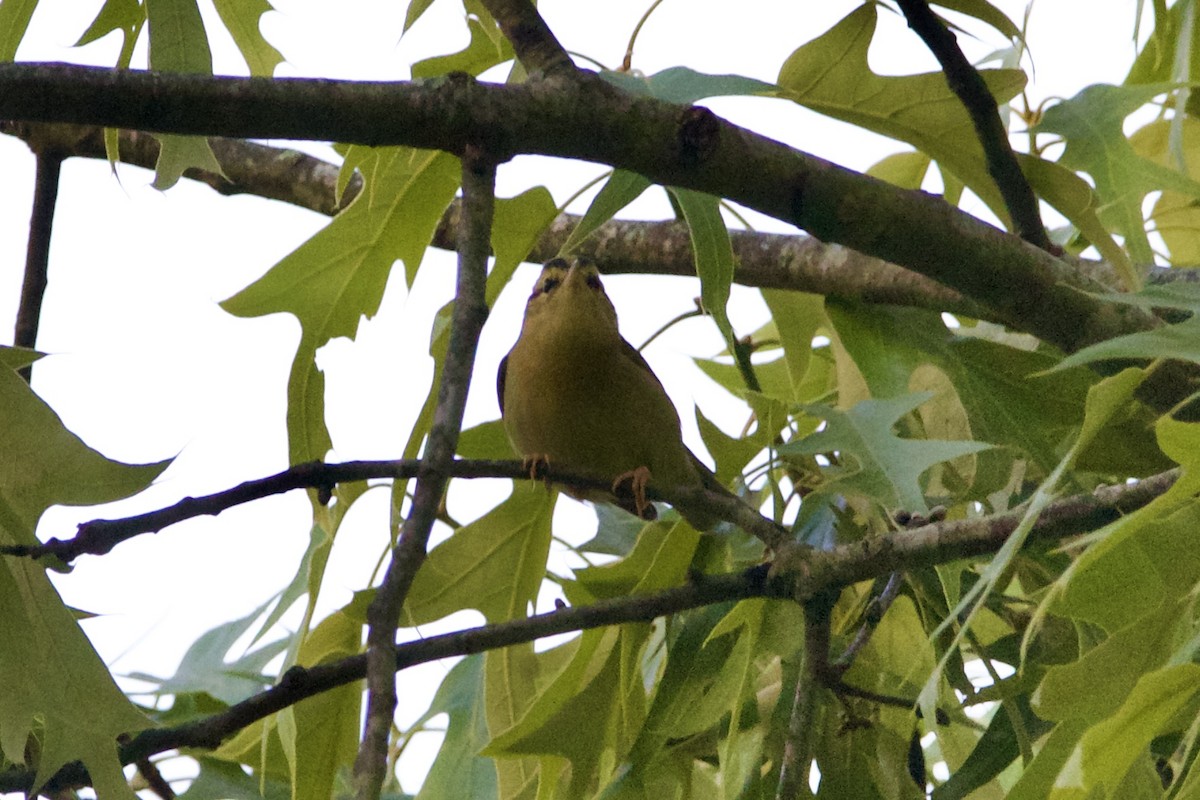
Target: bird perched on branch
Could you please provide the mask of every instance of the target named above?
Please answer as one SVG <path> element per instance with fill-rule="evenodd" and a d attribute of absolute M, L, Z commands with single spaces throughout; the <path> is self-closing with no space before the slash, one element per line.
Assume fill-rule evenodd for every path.
<path fill-rule="evenodd" d="M 615 308 L 605 292 L 596 267 L 590 262 L 557 258 L 546 263 L 528 301 L 519 339 L 498 367 L 497 388 L 504 425 L 510 439 L 533 473 L 541 463 L 583 471 L 612 481 L 611 492 L 563 486 L 573 498 L 614 503 L 644 519 L 655 519 L 655 509 L 646 499 L 646 487 L 652 482 L 661 490 L 710 489 L 730 494 L 683 443 L 677 411 L 646 361 L 619 333 Z M 717 520 L 702 509 L 679 508 L 680 513 L 697 529 L 709 529 Z"/>

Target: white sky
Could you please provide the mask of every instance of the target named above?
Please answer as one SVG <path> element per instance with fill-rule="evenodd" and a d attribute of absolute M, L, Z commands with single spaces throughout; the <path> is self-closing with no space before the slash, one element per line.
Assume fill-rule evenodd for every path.
<path fill-rule="evenodd" d="M 112 458 L 138 463 L 178 456 L 158 483 L 139 498 L 102 509 L 51 509 L 38 534 L 68 536 L 80 520 L 127 515 L 273 473 L 285 467 L 284 391 L 300 327 L 290 316 L 238 320 L 216 305 L 251 282 L 327 222 L 319 215 L 251 197 L 225 198 L 185 180 L 165 194 L 150 188 L 151 173 L 125 166 L 113 181 L 106 163 L 77 160 L 65 164 L 51 252 L 50 281 L 38 346 L 52 355 L 36 363 L 34 388 L 86 442 Z M 74 573 L 54 578 L 67 603 L 102 615 L 83 625 L 113 670 L 171 675 L 185 649 L 203 630 L 246 614 L 289 582 L 307 540 L 308 502 L 298 493 L 188 522 L 122 545 L 107 556 L 80 558 Z M 398 457 L 429 380 L 426 346 L 431 314 L 452 295 L 453 255 L 431 252 L 411 294 L 393 280 L 377 317 L 362 324 L 356 341 L 334 340 L 320 355 L 328 389 L 327 417 L 339 459 Z M 413 61 L 458 50 L 466 41 L 461 8 L 454 0 L 440 0 L 401 41 L 404 3 L 346 0 L 336 5 L 277 0 L 262 29 L 288 60 L 277 75 L 404 80 Z M 649 74 L 673 65 L 773 80 L 787 54 L 846 15 L 857 3 L 742 0 L 735 13 L 728 2 L 667 0 L 643 28 L 633 65 Z M 1034 9 L 1028 36 L 1036 65 L 1029 97 L 1069 96 L 1088 83 L 1121 81 L 1133 56 L 1134 0 L 1042 0 Z M 706 102 L 718 113 L 809 152 L 859 170 L 904 147 L 778 101 L 740 98 Z M 741 426 L 744 410 L 702 376 L 689 357 L 715 354 L 721 341 L 707 320 L 691 320 L 662 337 L 645 354 L 679 405 L 691 445 L 702 451 L 690 412 L 695 402 L 730 431 Z M 0 343 L 10 343 L 20 288 L 35 165 L 20 141 L 0 138 Z M 542 0 L 542 11 L 565 46 L 615 67 L 648 0 L 584 4 L 574 0 Z M 333 609 L 364 585 L 386 540 L 386 492 L 376 491 L 359 501 L 333 552 L 321 606 Z M 111 65 L 119 46 L 114 36 L 80 50 L 69 48 L 102 3 L 43 0 L 17 58 Z M 692 279 L 625 277 L 606 278 L 627 338 L 638 345 L 666 320 L 691 307 L 699 285 Z M 496 365 L 516 337 L 521 308 L 537 267 L 525 266 L 498 303 L 484 333 L 467 425 L 497 417 L 493 378 Z M 523 157 L 501 168 L 498 187 L 505 197 L 542 182 L 561 201 L 602 170 L 592 165 Z M 873 68 L 899 75 L 936 68 L 933 59 L 900 19 L 884 10 L 880 21 L 889 45 L 872 49 Z M 434 664 L 402 672 L 402 720 L 419 716 L 448 664 Z M 469 520 L 507 493 L 506 483 L 472 483 L 451 489 L 451 512 Z M 752 332 L 766 316 L 755 292 L 735 290 L 730 313 L 737 331 Z M 415 742 L 401 767 L 407 791 L 415 791 L 437 745 L 436 736 Z M 595 527 L 590 510 L 565 500 L 560 506 L 558 532 L 578 542 Z M 228 38 L 213 24 L 210 33 L 217 73 L 244 74 L 245 68 Z M 660 193 L 649 192 L 626 215 L 659 218 L 670 215 Z M 974 59 L 1002 44 L 998 34 L 963 43 Z M 477 615 L 464 614 L 422 634 L 479 622 Z M 995 3 L 1019 22 L 1025 3 L 1001 0 Z M 786 225 L 754 217 L 763 229 L 786 230 Z M 201 1 L 207 20 L 216 19 L 208 0 Z M 304 146 L 331 159 L 328 147 Z"/>

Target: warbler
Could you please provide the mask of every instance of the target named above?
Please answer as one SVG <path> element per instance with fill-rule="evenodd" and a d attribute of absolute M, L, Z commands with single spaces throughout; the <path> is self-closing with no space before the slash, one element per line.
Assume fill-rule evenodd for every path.
<path fill-rule="evenodd" d="M 654 519 L 657 514 L 645 495 L 651 481 L 661 489 L 716 489 L 728 493 L 682 441 L 679 414 L 644 358 L 619 334 L 616 310 L 605 291 L 596 267 L 590 261 L 555 258 L 545 264 L 527 304 L 519 339 L 498 366 L 497 391 L 505 429 L 513 445 L 533 472 L 542 462 L 612 480 L 611 492 L 562 487 L 573 498 L 613 503 L 644 519 Z M 677 509 L 696 529 L 709 530 L 717 520 L 703 510 Z"/>

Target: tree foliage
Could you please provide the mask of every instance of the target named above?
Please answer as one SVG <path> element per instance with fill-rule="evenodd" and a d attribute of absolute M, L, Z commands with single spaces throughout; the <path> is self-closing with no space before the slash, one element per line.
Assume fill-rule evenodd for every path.
<path fill-rule="evenodd" d="M 1197 616 L 1200 428 L 1195 391 L 1200 372 L 1196 262 L 1200 144 L 1194 108 L 1196 14 L 1192 2 L 1153 3 L 1126 80 L 1028 108 L 1025 30 L 985 0 L 847 3 L 837 24 L 798 43 L 773 82 L 679 65 L 650 75 L 568 54 L 527 0 L 463 0 L 466 48 L 412 64 L 412 81 L 373 83 L 272 79 L 284 56 L 261 34 L 264 1 L 218 0 L 209 20 L 192 0 L 106 0 L 77 41 L 122 38 L 113 68 L 25 63 L 0 64 L 0 131 L 26 140 L 38 161 L 38 191 L 14 346 L 0 348 L 0 677 L 0 789 L 56 793 L 91 785 L 103 800 L 133 795 L 122 766 L 137 765 L 137 786 L 170 797 L 158 756 L 178 750 L 196 767 L 185 798 L 402 796 L 394 765 L 405 744 L 440 714 L 448 720 L 442 745 L 417 797 L 494 798 L 1020 798 L 1189 797 L 1197 795 L 1200 701 Z M 84 524 L 73 538 L 37 540 L 37 520 L 54 504 L 99 504 L 143 491 L 168 464 L 120 464 L 84 444 L 30 387 L 59 163 L 75 156 L 155 166 L 158 189 L 189 179 L 322 211 L 330 222 L 221 305 L 238 318 L 291 314 L 302 329 L 287 381 L 288 470 L 132 517 Z M 693 496 L 726 522 L 714 533 L 698 533 L 667 508 L 649 524 L 601 507 L 596 537 L 575 547 L 589 567 L 550 573 L 555 498 L 515 458 L 497 421 L 460 431 L 482 321 L 522 262 L 584 254 L 608 272 L 693 273 L 726 352 L 698 366 L 743 405 L 746 427 L 735 435 L 697 414 L 717 475 L 746 501 Z M 311 502 L 310 543 L 292 582 L 277 599 L 197 638 L 175 676 L 156 680 L 157 704 L 121 692 L 45 573 L 180 521 L 303 489 Z M 335 444 L 318 350 L 376 313 L 394 268 L 411 287 L 430 248 L 458 250 L 458 291 L 420 342 L 435 362 L 424 405 L 397 461 L 323 464 Z M 898 152 L 859 175 L 719 118 L 701 101 L 734 95 L 778 109 L 793 103 L 896 141 Z M 390 490 L 391 522 L 383 576 L 325 617 L 316 604 L 339 532 L 353 504 L 379 484 Z M 553 155 L 612 167 L 579 216 L 537 184 L 496 199 L 495 167 L 521 154 Z M 924 74 L 879 75 L 867 61 L 881 14 L 900 13 L 943 67 Z M 395 687 L 410 666 L 459 656 L 413 726 L 394 727 Z M 447 483 L 481 477 L 511 479 L 510 496 L 462 524 L 442 507 Z M 771 321 L 747 334 L 726 313 L 733 282 L 759 288 Z M 0 2 L 0 61 L 13 61 L 38 3 Z M 254 78 L 213 77 L 213 25 L 232 38 Z M 484 625 L 396 645 L 396 634 L 472 608 Z M 276 137 L 337 142 L 340 165 L 246 141 Z M 676 217 L 652 223 L 617 218 L 641 194 L 665 189 Z M 967 30 L 999 44 L 985 68 L 969 66 L 951 34 Z M 749 231 L 739 208 L 800 227 L 797 236 Z M 550 574 L 566 601 L 552 612 L 530 613 Z M 415 26 L 433 0 L 411 0 L 402 28 Z M 144 31 L 150 72 L 129 69 Z M 551 464 L 546 479 L 595 480 Z M 286 632 L 279 620 L 299 604 L 302 622 Z M 545 649 L 533 642 L 562 632 L 576 635 Z"/>

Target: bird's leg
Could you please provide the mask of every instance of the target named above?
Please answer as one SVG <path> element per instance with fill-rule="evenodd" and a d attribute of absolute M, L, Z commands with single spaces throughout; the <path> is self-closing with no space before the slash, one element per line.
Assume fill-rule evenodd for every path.
<path fill-rule="evenodd" d="M 613 481 L 612 490 L 615 495 L 621 486 L 628 481 L 633 498 L 636 515 L 643 519 L 653 519 L 656 515 L 647 517 L 647 512 L 653 513 L 653 508 L 647 500 L 645 491 L 650 481 L 651 473 L 647 466 L 640 466 L 635 469 L 621 474 Z"/>
<path fill-rule="evenodd" d="M 531 480 L 536 480 L 540 477 L 548 491 L 551 487 L 551 483 L 547 473 L 550 463 L 549 456 L 544 454 L 525 455 L 522 459 L 522 467 L 527 470 Z"/>

